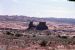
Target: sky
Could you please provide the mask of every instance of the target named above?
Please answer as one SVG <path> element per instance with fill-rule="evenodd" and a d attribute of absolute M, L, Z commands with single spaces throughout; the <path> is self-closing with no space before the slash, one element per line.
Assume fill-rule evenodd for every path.
<path fill-rule="evenodd" d="M 49 17 L 63 18 L 75 18 L 75 2 L 71 2 L 66 0 L 0 0 L 0 15 L 23 15 L 33 17 L 46 17 L 44 18 Z"/>

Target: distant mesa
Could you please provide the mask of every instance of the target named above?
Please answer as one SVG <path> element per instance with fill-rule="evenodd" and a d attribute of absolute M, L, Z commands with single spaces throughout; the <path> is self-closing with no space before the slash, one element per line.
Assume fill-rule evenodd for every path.
<path fill-rule="evenodd" d="M 29 25 L 28 29 L 32 29 L 41 30 L 47 30 L 49 28 L 46 26 L 46 22 L 38 22 L 40 23 L 36 26 L 32 23 L 34 22 L 30 22 Z"/>

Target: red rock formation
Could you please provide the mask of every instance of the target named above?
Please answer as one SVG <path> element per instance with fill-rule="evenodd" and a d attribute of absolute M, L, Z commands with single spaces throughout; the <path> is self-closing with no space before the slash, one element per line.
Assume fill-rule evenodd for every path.
<path fill-rule="evenodd" d="M 37 25 L 36 29 L 39 30 L 47 30 L 49 28 L 46 26 L 46 22 L 41 22 Z"/>
<path fill-rule="evenodd" d="M 36 27 L 35 26 L 34 27 L 33 22 L 30 22 L 29 25 L 28 29 L 32 29 Z"/>

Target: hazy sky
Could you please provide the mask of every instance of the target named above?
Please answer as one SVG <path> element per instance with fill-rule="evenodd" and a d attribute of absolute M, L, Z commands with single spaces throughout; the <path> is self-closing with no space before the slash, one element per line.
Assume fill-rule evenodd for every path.
<path fill-rule="evenodd" d="M 75 18 L 75 2 L 70 2 L 66 0 L 0 0 L 0 15 L 24 15 L 28 16 L 41 17 L 54 17 L 63 18 L 61 17 L 66 18 Z"/>

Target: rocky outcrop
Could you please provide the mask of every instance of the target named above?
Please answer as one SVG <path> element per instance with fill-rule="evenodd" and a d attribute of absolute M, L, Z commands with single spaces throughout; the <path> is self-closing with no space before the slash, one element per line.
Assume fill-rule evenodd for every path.
<path fill-rule="evenodd" d="M 46 22 L 40 22 L 36 27 L 37 30 L 47 30 L 49 28 L 46 26 Z"/>
<path fill-rule="evenodd" d="M 34 26 L 33 22 L 30 22 L 28 28 L 29 29 L 33 29 L 37 26 Z"/>

